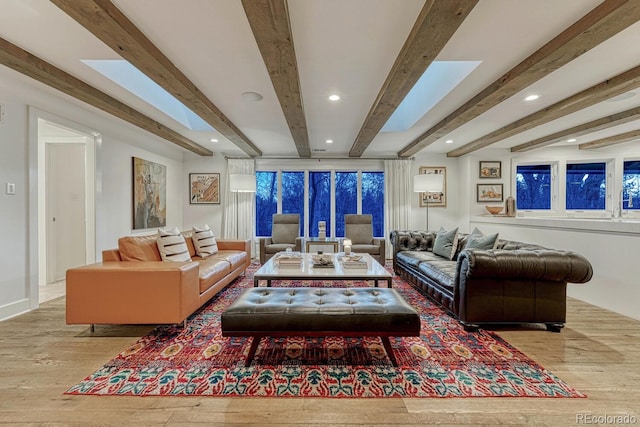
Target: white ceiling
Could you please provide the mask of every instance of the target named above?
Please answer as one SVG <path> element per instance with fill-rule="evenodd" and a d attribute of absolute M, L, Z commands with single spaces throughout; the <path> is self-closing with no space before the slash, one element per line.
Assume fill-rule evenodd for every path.
<path fill-rule="evenodd" d="M 346 157 L 424 3 L 420 0 L 289 0 L 288 4 L 310 143 L 313 157 Z M 111 0 L 267 157 L 278 156 L 297 157 L 297 151 L 240 0 Z M 483 61 L 463 82 L 407 131 L 379 133 L 362 157 L 395 157 L 401 149 L 599 4 L 600 0 L 561 1 L 553 0 L 480 0 L 453 37 L 441 52 L 437 60 Z M 108 94 L 209 149 L 229 155 L 245 155 L 242 151 L 215 131 L 203 132 L 190 130 L 82 63 L 81 59 L 119 59 L 118 55 L 48 0 L 3 0 L 0 4 L 0 36 Z M 640 64 L 640 24 L 635 24 L 426 148 L 426 152 L 445 153 L 549 105 Z M 640 95 L 621 102 L 605 102 L 499 142 L 492 147 L 510 147 L 601 117 L 640 105 Z M 640 127 L 639 121 L 581 137 L 575 144 L 586 142 Z M 265 98 L 259 102 L 245 101 L 240 95 L 247 91 L 259 92 Z M 541 96 L 536 102 L 526 103 L 521 100 L 531 92 Z M 343 98 L 334 104 L 326 98 L 334 92 Z M 454 139 L 454 144 L 445 144 L 444 139 Z M 335 141 L 330 145 L 325 143 L 326 138 Z"/>

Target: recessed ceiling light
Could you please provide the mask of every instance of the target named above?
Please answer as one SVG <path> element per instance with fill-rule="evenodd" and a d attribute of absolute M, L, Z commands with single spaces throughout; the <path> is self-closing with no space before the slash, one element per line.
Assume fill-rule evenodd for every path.
<path fill-rule="evenodd" d="M 533 94 L 524 98 L 525 101 L 533 101 L 539 98 L 539 95 L 535 94 Z"/>
<path fill-rule="evenodd" d="M 333 143 L 333 140 L 332 139 L 328 139 L 325 141 L 328 145 L 329 144 Z"/>
<path fill-rule="evenodd" d="M 450 139 L 445 141 L 446 144 L 450 144 L 454 142 L 454 141 Z"/>
<path fill-rule="evenodd" d="M 340 100 L 340 96 L 336 94 L 333 94 L 329 96 L 329 100 L 333 101 L 337 101 Z"/>
<path fill-rule="evenodd" d="M 262 100 L 263 96 L 260 94 L 256 92 L 249 91 L 247 92 L 242 92 L 241 97 L 245 100 L 253 102 L 257 102 Z"/>
<path fill-rule="evenodd" d="M 215 142 L 213 143 L 218 142 L 218 139 L 212 138 L 211 137 L 210 142 Z"/>
<path fill-rule="evenodd" d="M 575 138 L 571 138 L 566 141 L 568 142 L 575 142 L 578 140 Z"/>

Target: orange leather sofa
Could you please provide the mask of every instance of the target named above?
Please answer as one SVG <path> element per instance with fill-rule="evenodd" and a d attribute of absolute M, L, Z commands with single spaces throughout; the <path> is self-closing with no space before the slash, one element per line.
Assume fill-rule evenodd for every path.
<path fill-rule="evenodd" d="M 103 250 L 103 262 L 66 270 L 66 324 L 91 324 L 92 330 L 94 324 L 174 324 L 185 322 L 189 316 L 246 270 L 250 263 L 250 240 L 217 240 L 219 253 L 203 259 L 196 255 L 190 232 L 184 234 L 191 257 L 191 262 L 162 262 L 156 242 L 156 235 L 121 237 L 118 242 L 118 249 Z"/>

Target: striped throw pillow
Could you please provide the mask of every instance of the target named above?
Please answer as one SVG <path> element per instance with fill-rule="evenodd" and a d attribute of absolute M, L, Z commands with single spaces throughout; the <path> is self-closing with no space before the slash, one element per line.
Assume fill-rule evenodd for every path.
<path fill-rule="evenodd" d="M 204 258 L 218 253 L 218 248 L 216 240 L 213 233 L 208 225 L 204 225 L 204 227 L 193 226 L 193 230 L 192 237 L 196 254 L 201 257 Z"/>
<path fill-rule="evenodd" d="M 158 229 L 157 243 L 160 254 L 163 261 L 182 262 L 192 261 L 191 260 L 185 240 L 177 227 L 170 229 L 164 229 L 162 228 Z"/>

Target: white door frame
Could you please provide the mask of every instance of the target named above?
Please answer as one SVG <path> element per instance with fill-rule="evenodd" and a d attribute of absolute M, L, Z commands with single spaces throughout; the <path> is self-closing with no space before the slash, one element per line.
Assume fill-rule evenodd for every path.
<path fill-rule="evenodd" d="M 42 121 L 46 121 L 84 136 L 86 145 L 85 156 L 85 174 L 86 244 L 86 263 L 95 263 L 96 255 L 96 196 L 101 185 L 98 164 L 101 142 L 101 135 L 96 131 L 87 127 L 31 106 L 29 106 L 29 152 L 28 157 L 29 169 L 29 288 L 27 297 L 30 302 L 30 308 L 35 310 L 39 305 L 39 285 L 46 282 L 46 270 L 47 266 L 46 253 L 46 224 L 45 145 L 47 141 L 39 135 L 39 125 Z"/>

